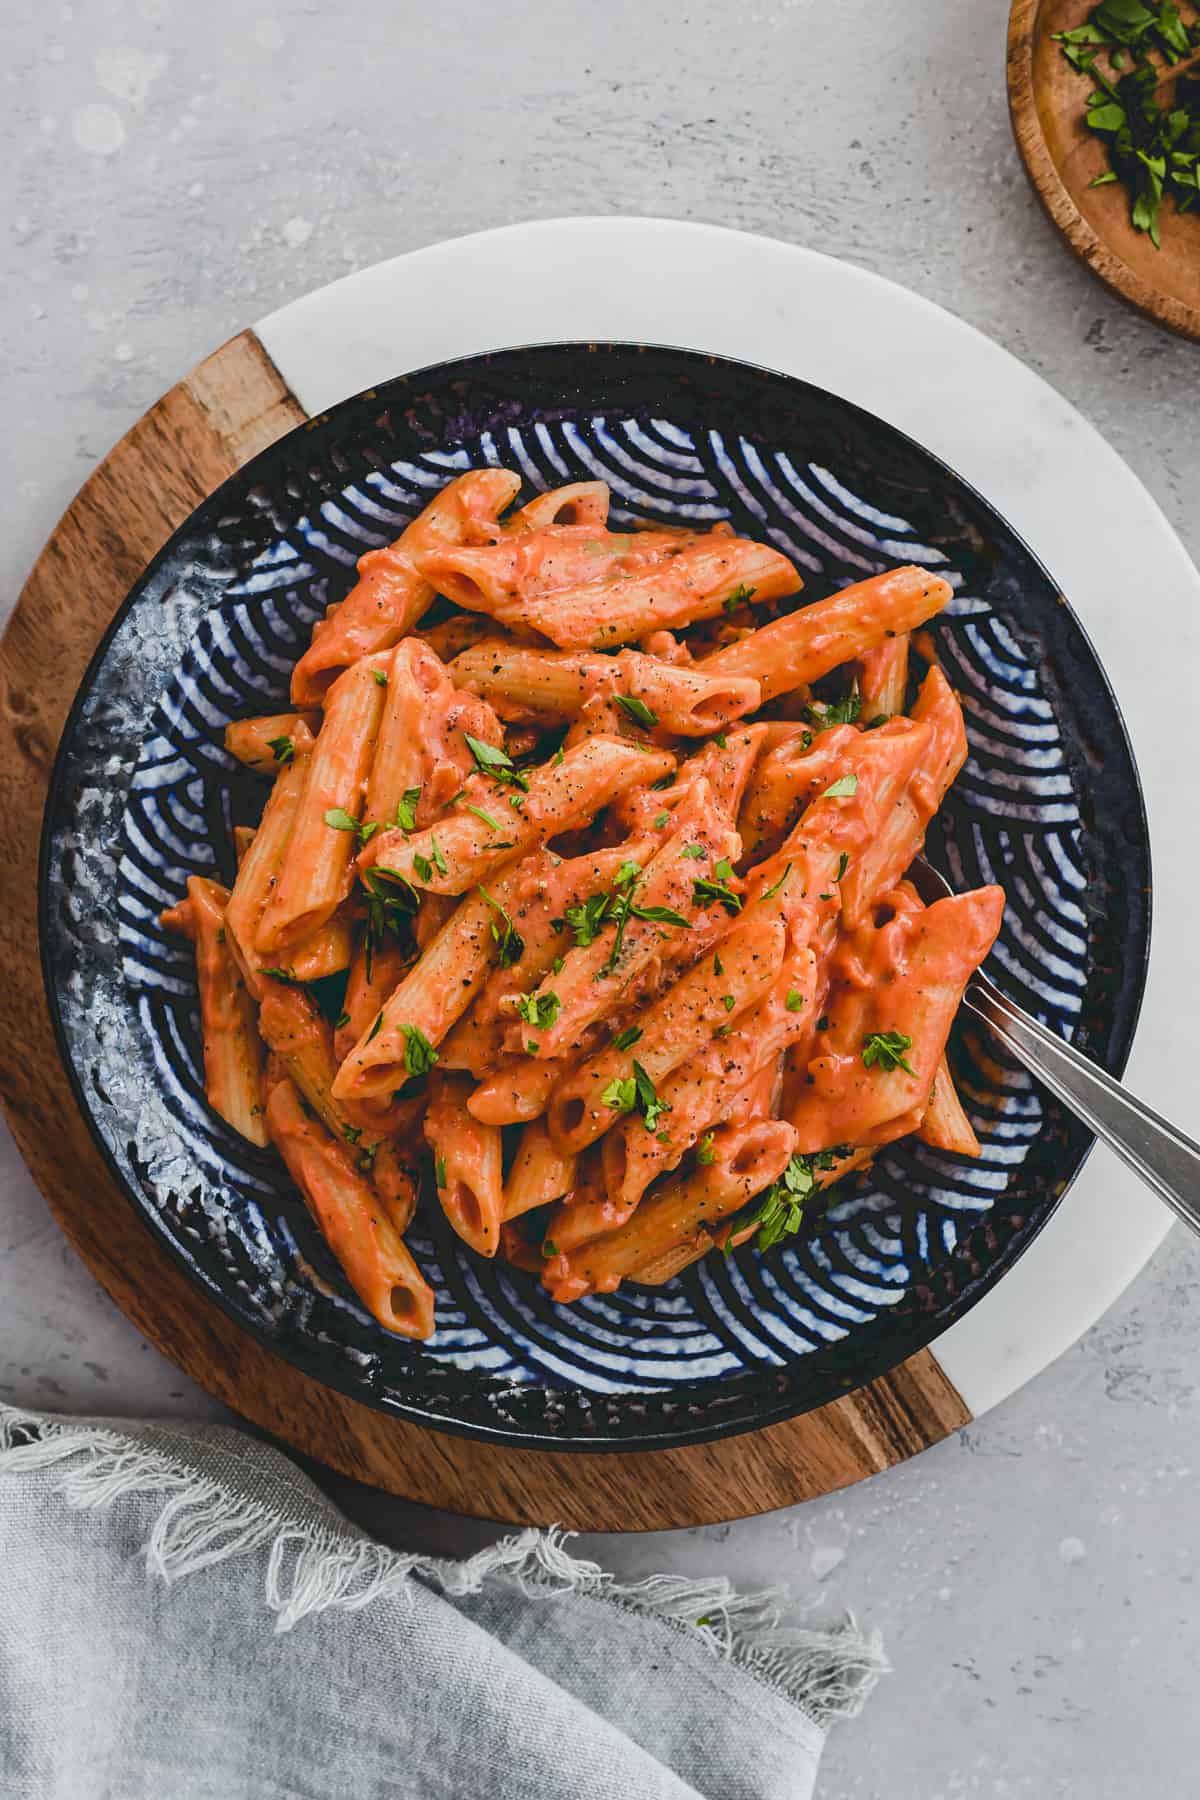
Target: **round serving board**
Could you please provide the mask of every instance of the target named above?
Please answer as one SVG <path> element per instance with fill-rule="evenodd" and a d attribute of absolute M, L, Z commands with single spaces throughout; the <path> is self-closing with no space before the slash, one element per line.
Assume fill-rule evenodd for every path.
<path fill-rule="evenodd" d="M 1074 252 L 1100 279 L 1153 319 L 1186 336 L 1200 340 L 1200 210 L 1178 215 L 1172 202 L 1164 206 L 1161 250 L 1132 226 L 1128 191 L 1119 183 L 1093 188 L 1092 181 L 1109 167 L 1101 139 L 1085 125 L 1088 80 L 1068 63 L 1054 35 L 1084 23 L 1092 8 L 1092 0 L 1012 0 L 1008 40 L 1008 88 L 1014 135 L 1030 179 L 1050 218 Z M 1194 0 L 1183 0 L 1189 22 L 1198 15 Z"/>
<path fill-rule="evenodd" d="M 754 1514 L 831 1491 L 899 1463 L 995 1405 L 1059 1354 L 1108 1307 L 1162 1239 L 1169 1217 L 1114 1161 L 1095 1153 L 1048 1224 L 1002 1281 L 926 1350 L 882 1379 L 819 1410 L 755 1433 L 683 1450 L 593 1455 L 521 1450 L 429 1432 L 345 1398 L 273 1356 L 203 1298 L 143 1225 L 114 1182 L 72 1098 L 49 1022 L 37 953 L 36 880 L 41 813 L 59 736 L 86 664 L 127 591 L 172 532 L 220 482 L 289 429 L 391 374 L 506 345 L 599 339 L 681 344 L 808 378 L 888 420 L 948 461 L 1000 508 L 1056 572 L 1115 682 L 1146 787 L 1156 868 L 1154 951 L 1131 1069 L 1134 1084 L 1182 1116 L 1190 1099 L 1190 1071 L 1171 1049 L 1178 994 L 1200 981 L 1200 951 L 1189 900 L 1200 874 L 1193 824 L 1187 709 L 1161 703 L 1200 654 L 1200 581 L 1145 489 L 1078 415 L 1021 363 L 937 307 L 861 269 L 774 241 L 687 223 L 609 218 L 540 222 L 477 235 L 390 260 L 298 300 L 227 343 L 142 418 L 82 489 L 37 562 L 0 647 L 0 1091 L 18 1144 L 65 1233 L 118 1305 L 167 1356 L 233 1410 L 317 1460 L 401 1496 L 479 1517 L 598 1530 L 662 1529 Z M 1154 593 L 1161 629 L 1148 635 L 1130 593 Z"/>

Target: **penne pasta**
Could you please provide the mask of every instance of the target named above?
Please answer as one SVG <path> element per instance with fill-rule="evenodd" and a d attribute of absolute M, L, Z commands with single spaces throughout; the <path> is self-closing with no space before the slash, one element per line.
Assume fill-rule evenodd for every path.
<path fill-rule="evenodd" d="M 653 524 L 610 532 L 607 484 L 579 480 L 516 508 L 517 474 L 485 467 L 452 478 L 394 544 L 360 558 L 357 584 L 325 614 L 292 674 L 292 710 L 230 723 L 225 748 L 248 768 L 273 777 L 258 824 L 233 827 L 238 869 L 231 893 L 199 876 L 160 922 L 194 941 L 210 1104 L 255 1143 L 274 1142 L 355 1290 L 384 1329 L 419 1339 L 433 1332 L 433 1297 L 401 1239 L 426 1196 L 470 1249 L 539 1277 L 555 1301 L 669 1280 L 715 1246 L 773 1242 L 800 1227 L 798 1201 L 907 1131 L 962 1156 L 979 1152 L 945 1060 L 946 1036 L 966 980 L 996 935 L 1003 896 L 987 888 L 924 908 L 904 874 L 967 753 L 962 711 L 922 628 L 950 599 L 950 584 L 918 568 L 893 569 L 796 611 L 775 606 L 802 585 L 789 559 L 722 522 L 707 531 Z M 906 717 L 910 640 L 931 668 Z M 838 700 L 812 686 L 844 665 Z"/>
<path fill-rule="evenodd" d="M 502 718 L 516 722 L 549 721 L 578 717 L 589 701 L 611 697 L 633 722 L 683 736 L 708 736 L 760 705 L 760 683 L 748 678 L 719 679 L 688 666 L 671 665 L 629 648 L 612 655 L 528 648 L 486 640 L 461 653 L 449 670 L 456 684 L 488 699 Z"/>
<path fill-rule="evenodd" d="M 358 820 L 382 713 L 384 688 L 374 678 L 389 671 L 390 655 L 360 660 L 338 677 L 329 691 L 323 727 L 308 762 L 278 874 L 260 917 L 253 941 L 257 950 L 268 955 L 303 940 L 327 922 L 350 890 Z"/>
<path fill-rule="evenodd" d="M 210 879 L 193 876 L 188 881 L 186 901 L 161 916 L 166 927 L 186 934 L 194 942 L 201 1021 L 206 1096 L 211 1107 L 248 1141 L 262 1147 L 268 1142 L 261 1094 L 265 1050 L 258 1031 L 253 1001 L 229 943 L 226 922 L 229 891 Z"/>
<path fill-rule="evenodd" d="M 765 1119 L 733 1130 L 728 1154 L 664 1185 L 619 1229 L 573 1249 L 546 1258 L 543 1284 L 557 1301 L 573 1301 L 590 1292 L 610 1292 L 666 1248 L 696 1237 L 735 1213 L 780 1176 L 792 1153 L 795 1134 L 784 1121 Z"/>
<path fill-rule="evenodd" d="M 518 788 L 509 777 L 505 782 L 479 775 L 467 783 L 465 802 L 435 828 L 409 836 L 400 831 L 382 831 L 367 844 L 360 859 L 360 868 L 377 868 L 384 877 L 440 894 L 461 894 L 488 878 L 494 869 L 512 856 L 586 821 L 633 781 L 659 778 L 675 769 L 675 759 L 668 753 L 643 749 L 608 738 L 597 738 L 529 771 Z"/>
<path fill-rule="evenodd" d="M 944 1052 L 939 1060 L 928 1104 L 916 1133 L 922 1140 L 934 1147 L 972 1158 L 981 1156 L 981 1147 L 973 1127 L 964 1110 L 953 1080 Z"/>
<path fill-rule="evenodd" d="M 553 1142 L 565 1152 L 581 1152 L 614 1124 L 617 1116 L 603 1098 L 615 1082 L 631 1078 L 634 1058 L 656 1086 L 758 999 L 776 977 L 784 956 L 786 932 L 781 919 L 753 914 L 718 939 L 716 951 L 695 964 L 644 1013 L 601 1052 L 585 1061 L 555 1087 L 546 1117 Z"/>
<path fill-rule="evenodd" d="M 438 1072 L 431 1077 L 429 1099 L 425 1117 L 425 1134 L 433 1159 L 437 1198 L 453 1230 L 480 1255 L 493 1257 L 498 1249 L 503 1211 L 503 1188 L 500 1128 L 481 1123 L 465 1108 L 471 1080 Z"/>
<path fill-rule="evenodd" d="M 807 1065 L 805 1084 L 797 1088 L 789 1112 L 802 1152 L 822 1150 L 841 1143 L 883 1144 L 921 1125 L 950 1027 L 967 980 L 988 954 L 999 928 L 1004 899 L 1000 888 L 987 887 L 938 901 L 928 908 L 884 905 L 880 916 L 848 934 L 834 957 L 826 1031 Z"/>
<path fill-rule="evenodd" d="M 390 1332 L 412 1339 L 427 1339 L 434 1330 L 434 1296 L 374 1191 L 345 1150 L 318 1121 L 307 1115 L 294 1084 L 284 1079 L 271 1089 L 266 1110 L 267 1130 L 354 1291 L 378 1323 Z"/>
<path fill-rule="evenodd" d="M 892 636 L 911 631 L 942 609 L 953 595 L 947 581 L 911 565 L 877 575 L 787 615 L 704 658 L 699 667 L 713 674 L 751 677 L 760 681 L 763 704 L 802 684 L 811 684 L 842 664 L 873 650 Z"/>
<path fill-rule="evenodd" d="M 523 1128 L 511 1168 L 504 1184 L 502 1217 L 505 1222 L 521 1216 L 537 1207 L 551 1203 L 571 1192 L 575 1184 L 577 1159 L 574 1154 L 560 1150 L 551 1139 L 544 1120 L 536 1119 Z"/>
<path fill-rule="evenodd" d="M 414 558 L 420 571 L 430 583 L 466 610 L 484 612 L 505 625 L 531 627 L 562 649 L 615 648 L 663 628 L 669 629 L 716 616 L 744 594 L 764 603 L 797 592 L 802 584 L 789 560 L 770 547 L 721 533 L 690 534 L 652 529 L 630 534 L 600 532 L 589 526 L 550 526 L 483 546 L 434 550 Z"/>
<path fill-rule="evenodd" d="M 389 649 L 411 630 L 435 598 L 434 589 L 417 569 L 415 557 L 437 545 L 468 543 L 498 532 L 498 515 L 515 498 L 520 478 L 505 470 L 484 469 L 469 472 L 449 482 L 392 545 L 366 553 L 358 562 L 359 581 L 314 629 L 312 644 L 292 671 L 291 698 L 297 707 L 323 705 L 326 693 L 339 672 L 362 658 Z"/>
<path fill-rule="evenodd" d="M 225 729 L 224 740 L 226 750 L 240 762 L 256 771 L 276 775 L 299 755 L 311 752 L 321 721 L 319 712 L 291 712 L 231 722 Z"/>

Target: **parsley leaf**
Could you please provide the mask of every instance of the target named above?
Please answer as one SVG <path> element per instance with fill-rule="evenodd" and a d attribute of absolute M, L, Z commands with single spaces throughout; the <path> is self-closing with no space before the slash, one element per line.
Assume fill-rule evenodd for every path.
<path fill-rule="evenodd" d="M 820 798 L 839 797 L 848 797 L 856 794 L 858 787 L 858 778 L 856 774 L 849 774 L 835 780 L 822 794 Z"/>
<path fill-rule="evenodd" d="M 407 833 L 416 829 L 416 813 L 422 791 L 421 786 L 404 790 L 397 804 L 394 823 L 396 827 Z"/>
<path fill-rule="evenodd" d="M 862 703 L 857 681 L 842 699 L 829 703 L 812 703 L 804 711 L 821 732 L 837 724 L 857 722 L 861 713 Z"/>
<path fill-rule="evenodd" d="M 438 1053 L 418 1026 L 402 1023 L 400 1027 L 405 1039 L 404 1066 L 409 1076 L 422 1076 L 428 1074 L 438 1060 Z"/>
<path fill-rule="evenodd" d="M 614 696 L 616 703 L 629 718 L 646 729 L 652 729 L 660 723 L 658 717 L 646 703 L 635 697 L 618 694 Z"/>
<path fill-rule="evenodd" d="M 693 904 L 700 906 L 711 901 L 720 904 L 731 914 L 735 914 L 742 909 L 742 898 L 729 885 L 734 873 L 732 866 L 728 860 L 723 858 L 715 865 L 713 878 L 697 878 L 693 886 Z"/>
<path fill-rule="evenodd" d="M 708 1131 L 699 1141 L 696 1151 L 696 1162 L 702 1166 L 709 1166 L 715 1162 L 714 1138 L 713 1131 Z"/>
<path fill-rule="evenodd" d="M 384 1022 L 384 1009 L 381 1009 L 375 1020 L 367 1036 L 366 1042 L 371 1042 L 381 1029 Z"/>
<path fill-rule="evenodd" d="M 354 818 L 342 807 L 327 809 L 324 815 L 324 822 L 333 829 L 354 833 L 359 844 L 366 844 L 379 828 L 378 823 L 364 824 Z"/>
<path fill-rule="evenodd" d="M 444 1189 L 447 1184 L 447 1167 L 444 1155 L 438 1155 L 435 1164 L 435 1184 L 440 1189 Z"/>
<path fill-rule="evenodd" d="M 658 814 L 653 823 L 655 829 L 661 829 L 667 822 L 670 816 L 669 811 L 663 810 Z"/>
<path fill-rule="evenodd" d="M 839 864 L 835 880 L 840 882 L 845 874 L 849 861 L 848 853 L 842 852 L 839 857 Z"/>
<path fill-rule="evenodd" d="M 508 911 L 480 884 L 478 891 L 491 910 L 494 916 L 490 923 L 491 935 L 498 948 L 497 961 L 500 968 L 510 967 L 522 957 L 525 947 L 524 941 L 517 932 Z"/>
<path fill-rule="evenodd" d="M 471 753 L 477 769 L 498 782 L 505 783 L 527 791 L 529 783 L 516 768 L 508 754 L 502 749 L 485 743 L 469 734 L 464 734 L 466 744 Z"/>
<path fill-rule="evenodd" d="M 432 865 L 429 859 L 419 852 L 413 852 L 413 867 L 419 879 L 424 883 L 428 883 L 432 877 Z"/>
<path fill-rule="evenodd" d="M 863 1065 L 868 1068 L 877 1066 L 885 1070 L 902 1069 L 910 1075 L 916 1074 L 905 1054 L 912 1046 L 913 1041 L 910 1036 L 897 1032 L 869 1034 L 864 1038 L 861 1052 Z"/>
<path fill-rule="evenodd" d="M 612 1038 L 612 1048 L 622 1052 L 631 1047 L 643 1037 L 643 1029 L 634 1025 L 625 1028 Z"/>
<path fill-rule="evenodd" d="M 696 844 L 685 846 L 681 853 L 681 857 L 685 859 L 700 859 L 706 854 L 703 846 Z"/>
<path fill-rule="evenodd" d="M 493 816 L 482 809 L 468 803 L 466 810 L 474 815 L 492 830 L 500 830 L 500 824 Z"/>
<path fill-rule="evenodd" d="M 386 673 L 380 670 L 372 669 L 371 673 L 375 683 L 381 687 L 386 688 L 388 684 L 388 678 Z"/>
<path fill-rule="evenodd" d="M 752 599 L 756 590 L 741 582 L 723 602 L 723 610 L 728 613 L 734 611 L 739 605 L 747 603 Z"/>
<path fill-rule="evenodd" d="M 576 947 L 584 948 L 591 944 L 598 935 L 612 896 L 606 892 L 590 896 L 584 903 L 569 906 L 565 909 L 564 916 L 566 925 L 573 933 Z"/>
<path fill-rule="evenodd" d="M 770 899 L 781 889 L 791 873 L 792 864 L 789 863 L 777 881 L 759 897 L 764 901 Z"/>
<path fill-rule="evenodd" d="M 600 1097 L 602 1104 L 622 1114 L 633 1111 L 637 1100 L 637 1090 L 635 1077 L 631 1076 L 627 1078 L 616 1078 L 607 1085 Z"/>
<path fill-rule="evenodd" d="M 804 1205 L 818 1187 L 817 1172 L 829 1172 L 844 1149 L 840 1147 L 807 1155 L 794 1154 L 778 1180 L 732 1219 L 724 1246 L 726 1255 L 732 1254 L 733 1238 L 752 1226 L 756 1229 L 755 1247 L 761 1251 L 766 1250 L 799 1231 L 803 1222 Z"/>
<path fill-rule="evenodd" d="M 785 1000 L 785 1007 L 787 1011 L 792 1013 L 800 1011 L 804 1005 L 804 997 L 796 988 L 789 988 Z"/>
<path fill-rule="evenodd" d="M 430 843 L 433 861 L 440 874 L 444 876 L 448 873 L 448 866 L 437 842 L 436 837 L 430 832 Z"/>
<path fill-rule="evenodd" d="M 275 761 L 282 766 L 289 764 L 295 759 L 295 745 L 292 736 L 282 735 L 267 741 L 267 746 L 272 752 Z"/>
<path fill-rule="evenodd" d="M 552 992 L 540 996 L 535 992 L 518 997 L 517 1012 L 524 1021 L 535 1029 L 544 1029 L 553 1024 L 557 1018 L 560 1010 L 561 1002 L 556 993 Z"/>

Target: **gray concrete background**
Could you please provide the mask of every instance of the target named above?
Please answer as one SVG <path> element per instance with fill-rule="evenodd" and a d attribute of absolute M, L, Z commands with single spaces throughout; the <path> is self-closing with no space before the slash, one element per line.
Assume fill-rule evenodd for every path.
<path fill-rule="evenodd" d="M 756 229 L 859 262 L 942 302 L 1041 371 L 1098 426 L 1147 483 L 1195 555 L 1200 548 L 1197 350 L 1138 320 L 1072 262 L 1031 199 L 1009 137 L 1003 86 L 1004 0 L 775 0 L 575 6 L 532 0 L 523 8 L 317 0 L 79 0 L 30 8 L 5 0 L 0 15 L 6 102 L 0 116 L 0 324 L 8 427 L 0 443 L 0 491 L 8 501 L 0 594 L 8 605 L 60 511 L 97 460 L 156 396 L 227 335 L 304 291 L 387 255 L 500 222 L 581 212 L 663 213 Z M 1127 1297 L 1074 1351 L 996 1413 L 910 1466 L 840 1497 L 740 1525 L 647 1538 L 585 1540 L 584 1548 L 624 1572 L 728 1570 L 742 1584 L 784 1579 L 823 1614 L 848 1606 L 884 1628 L 896 1669 L 860 1724 L 834 1735 L 823 1773 L 822 1800 L 946 1800 L 962 1795 L 1184 1800 L 1200 1792 L 1195 1484 L 1200 1478 L 1200 1249 L 1177 1231 Z M 0 1396 L 38 1405 L 194 1414 L 212 1407 L 138 1338 L 73 1259 L 7 1142 L 0 1144 Z M 345 1487 L 343 1502 L 388 1537 L 465 1550 L 492 1533 Z"/>

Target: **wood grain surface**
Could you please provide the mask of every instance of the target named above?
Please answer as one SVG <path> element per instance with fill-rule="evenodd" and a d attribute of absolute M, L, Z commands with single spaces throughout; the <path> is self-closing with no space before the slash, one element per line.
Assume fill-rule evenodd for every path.
<path fill-rule="evenodd" d="M 676 1451 L 586 1456 L 519 1450 L 428 1432 L 345 1398 L 275 1357 L 205 1300 L 158 1245 L 110 1174 L 71 1095 L 49 1022 L 37 953 L 36 870 L 43 804 L 58 738 L 90 656 L 128 589 L 167 538 L 220 482 L 306 416 L 253 335 L 247 331 L 220 348 L 141 419 L 82 488 L 34 567 L 0 647 L 0 893 L 0 1093 L 13 1134 L 56 1219 L 95 1277 L 145 1336 L 211 1394 L 270 1434 L 340 1472 L 410 1499 L 490 1519 L 596 1530 L 642 1530 L 706 1523 L 762 1512 L 845 1486 L 920 1451 L 969 1420 L 969 1411 L 927 1351 L 855 1395 L 756 1434 Z"/>
<path fill-rule="evenodd" d="M 1102 140 L 1084 123 L 1089 82 L 1067 62 L 1053 34 L 1080 25 L 1090 13 L 1092 0 L 1014 0 L 1010 15 L 1008 46 L 1008 91 L 1014 133 L 1026 170 L 1049 216 L 1075 252 L 1103 281 L 1153 319 L 1189 337 L 1200 339 L 1200 210 L 1179 216 L 1172 201 L 1163 204 L 1161 250 L 1130 224 L 1130 197 L 1120 182 L 1095 189 L 1089 184 L 1109 166 Z M 1196 18 L 1196 7 L 1182 0 L 1189 21 Z"/>

